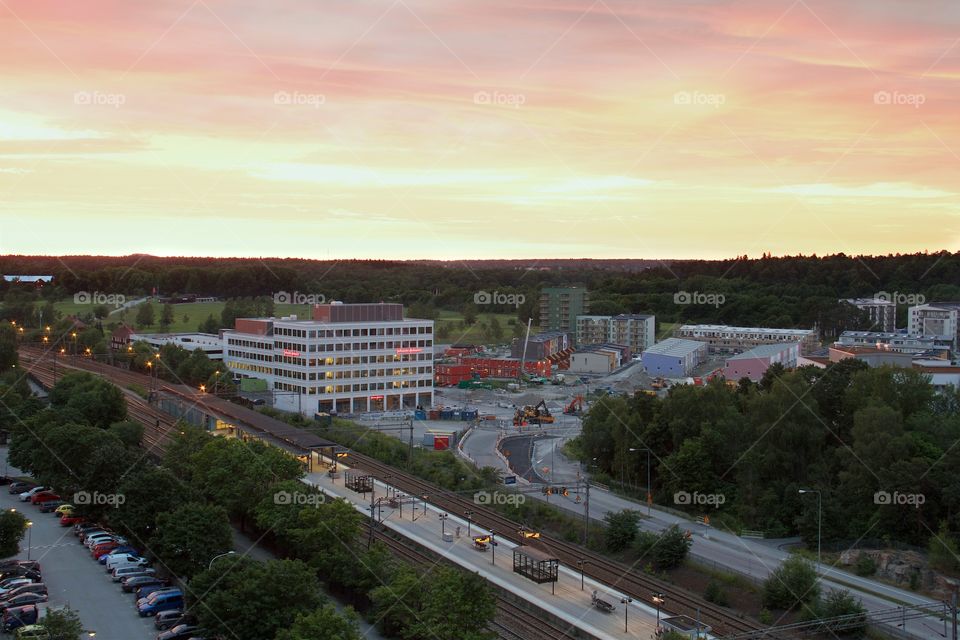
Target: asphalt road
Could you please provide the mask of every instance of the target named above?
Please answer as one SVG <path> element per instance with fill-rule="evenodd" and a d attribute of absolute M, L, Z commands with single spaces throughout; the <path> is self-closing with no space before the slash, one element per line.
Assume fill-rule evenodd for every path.
<path fill-rule="evenodd" d="M 123 592 L 72 533 L 72 527 L 62 527 L 52 514 L 40 512 L 38 508 L 28 503 L 21 503 L 16 495 L 9 495 L 6 486 L 0 486 L 0 509 L 16 508 L 34 523 L 27 535 L 21 545 L 21 552 L 16 557 L 22 559 L 29 557 L 40 562 L 44 581 L 49 591 L 49 606 L 56 607 L 67 605 L 78 612 L 86 630 L 95 631 L 98 640 L 146 640 L 155 638 L 157 633 L 153 626 L 152 618 L 142 620 L 136 612 L 132 595 Z M 0 449 L 0 457 L 6 459 L 6 447 Z M 8 473 L 13 476 L 19 472 L 9 467 Z"/>

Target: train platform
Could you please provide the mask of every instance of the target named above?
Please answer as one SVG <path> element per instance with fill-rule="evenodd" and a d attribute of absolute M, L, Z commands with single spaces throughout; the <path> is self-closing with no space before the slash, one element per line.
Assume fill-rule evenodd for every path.
<path fill-rule="evenodd" d="M 488 543 L 485 551 L 478 550 L 474 538 L 489 536 L 490 532 L 452 513 L 441 519 L 442 511 L 420 498 L 408 497 L 396 507 L 390 507 L 390 497 L 398 495 L 392 487 L 378 481 L 374 482 L 373 501 L 370 493 L 359 493 L 346 487 L 347 468 L 341 466 L 338 478 L 330 478 L 327 473 L 308 473 L 304 480 L 332 496 L 345 499 L 364 515 L 369 516 L 371 501 L 378 504 L 375 510 L 377 518 L 387 528 L 429 549 L 467 570 L 478 573 L 491 582 L 594 637 L 605 640 L 621 640 L 625 638 L 651 639 L 656 627 L 656 611 L 642 603 L 634 602 L 623 604 L 625 595 L 588 577 L 582 580 L 578 570 L 560 565 L 557 583 L 538 583 L 514 572 L 514 549 L 519 545 L 492 536 L 495 546 Z M 616 609 L 605 613 L 593 605 L 591 595 L 595 590 L 611 599 Z"/>

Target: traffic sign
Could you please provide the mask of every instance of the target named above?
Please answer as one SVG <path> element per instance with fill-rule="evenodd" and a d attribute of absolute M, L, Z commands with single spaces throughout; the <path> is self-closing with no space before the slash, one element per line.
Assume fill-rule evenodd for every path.
<path fill-rule="evenodd" d="M 504 476 L 503 480 L 503 484 L 506 485 L 515 485 L 517 482 L 517 476 L 515 475 L 507 475 L 509 476 Z"/>

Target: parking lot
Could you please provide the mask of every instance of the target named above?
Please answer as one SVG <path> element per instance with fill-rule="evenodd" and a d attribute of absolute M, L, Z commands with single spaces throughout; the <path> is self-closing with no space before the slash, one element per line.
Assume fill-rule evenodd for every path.
<path fill-rule="evenodd" d="M 17 496 L 9 494 L 6 486 L 0 486 L 0 509 L 16 508 L 34 523 L 21 545 L 21 552 L 15 558 L 38 560 L 41 565 L 43 579 L 49 590 L 49 605 L 55 607 L 68 605 L 78 612 L 86 630 L 95 631 L 98 640 L 146 640 L 155 638 L 157 633 L 152 624 L 152 618 L 144 619 L 139 617 L 134 607 L 133 596 L 123 593 L 119 585 L 112 581 L 102 565 L 98 564 L 73 534 L 73 527 L 61 527 L 56 517 L 49 513 L 41 513 L 37 506 L 20 502 Z M 8 475 L 19 475 L 12 467 L 7 470 Z M 0 454 L 5 461 L 7 452 L 2 446 Z"/>

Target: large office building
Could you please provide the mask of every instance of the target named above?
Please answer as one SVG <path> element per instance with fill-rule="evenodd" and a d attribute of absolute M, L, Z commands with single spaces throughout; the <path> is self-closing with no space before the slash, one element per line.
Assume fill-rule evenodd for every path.
<path fill-rule="evenodd" d="M 589 292 L 583 287 L 575 287 L 549 287 L 541 289 L 540 298 L 540 326 L 543 331 L 562 331 L 568 333 L 572 336 L 576 335 L 577 317 L 589 313 Z"/>
<path fill-rule="evenodd" d="M 819 347 L 816 329 L 791 329 L 740 327 L 721 325 L 683 325 L 674 331 L 677 338 L 707 342 L 710 352 L 721 353 L 739 353 L 764 344 L 791 343 L 800 343 L 800 354 L 811 353 Z"/>
<path fill-rule="evenodd" d="M 698 365 L 707 360 L 708 344 L 702 341 L 690 340 L 675 338 L 669 338 L 648 348 L 642 355 L 642 363 L 647 373 L 653 377 L 681 378 L 690 376 Z"/>
<path fill-rule="evenodd" d="M 654 315 L 628 314 L 621 314 L 614 316 L 588 315 L 577 316 L 576 331 L 576 342 L 578 346 L 609 343 L 627 345 L 634 354 L 639 354 L 655 343 L 655 319 Z"/>
<path fill-rule="evenodd" d="M 908 319 L 908 334 L 919 336 L 939 336 L 948 339 L 951 343 L 954 349 L 958 348 L 960 340 L 960 324 L 958 324 L 958 314 L 960 314 L 960 302 L 939 302 L 914 306 L 909 308 Z"/>
<path fill-rule="evenodd" d="M 404 318 L 401 304 L 330 304 L 314 305 L 310 320 L 293 316 L 278 318 L 245 318 L 236 320 L 234 329 L 223 331 L 224 360 L 229 368 L 238 376 L 263 379 L 274 393 L 276 407 L 309 415 L 319 412 L 348 413 L 408 409 L 432 406 L 434 393 L 433 354 L 434 321 Z"/>
<path fill-rule="evenodd" d="M 865 313 L 869 319 L 871 324 L 870 327 L 872 331 L 885 332 L 891 332 L 895 331 L 896 318 L 896 304 L 892 301 L 879 298 L 854 298 L 850 299 L 842 299 L 841 301 L 853 306 Z"/>
<path fill-rule="evenodd" d="M 858 346 L 863 347 L 871 347 L 883 350 L 905 353 L 921 354 L 932 351 L 940 351 L 951 348 L 952 340 L 942 336 L 909 335 L 904 333 L 890 332 L 844 331 L 834 345 L 844 347 Z"/>

